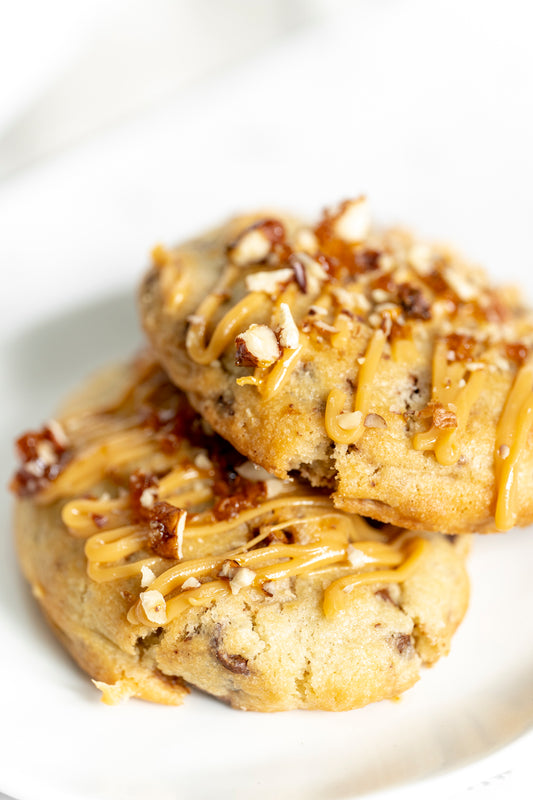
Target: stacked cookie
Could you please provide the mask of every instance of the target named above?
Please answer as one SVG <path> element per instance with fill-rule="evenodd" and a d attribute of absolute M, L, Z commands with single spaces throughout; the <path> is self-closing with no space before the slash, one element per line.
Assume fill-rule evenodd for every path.
<path fill-rule="evenodd" d="M 420 242 L 402 231 L 374 229 L 363 197 L 326 213 L 314 228 L 277 213 L 241 217 L 172 251 L 158 246 L 140 292 L 140 312 L 152 349 L 125 366 L 87 384 L 80 403 L 38 432 L 27 434 L 17 441 L 22 464 L 13 481 L 17 501 L 17 538 L 22 567 L 49 619 L 77 661 L 93 677 L 109 703 L 131 695 L 178 704 L 192 684 L 240 708 L 270 711 L 294 708 L 348 709 L 400 694 L 417 680 L 421 669 L 446 653 L 469 600 L 465 565 L 469 532 L 503 530 L 533 519 L 531 427 L 533 408 L 532 317 L 513 290 L 490 287 L 485 275 L 445 248 Z"/>

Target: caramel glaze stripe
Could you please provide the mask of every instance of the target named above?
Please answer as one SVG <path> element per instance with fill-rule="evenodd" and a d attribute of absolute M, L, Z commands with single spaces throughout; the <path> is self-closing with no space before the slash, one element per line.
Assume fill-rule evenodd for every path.
<path fill-rule="evenodd" d="M 460 383 L 468 371 L 461 363 L 447 364 L 447 348 L 444 340 L 439 340 L 435 346 L 433 365 L 432 400 L 445 406 L 454 405 L 457 422 L 455 427 L 442 429 L 432 425 L 428 431 L 416 434 L 413 438 L 413 446 L 415 450 L 424 451 L 433 450 L 438 463 L 444 466 L 450 466 L 456 463 L 460 455 L 460 438 L 466 428 L 471 410 L 479 397 L 486 381 L 485 369 L 471 373 L 461 388 Z"/>
<path fill-rule="evenodd" d="M 126 493 L 117 497 L 107 499 L 77 498 L 65 504 L 61 512 L 62 521 L 73 536 L 83 538 L 90 535 L 98 530 L 107 530 L 127 523 L 131 519 L 130 496 Z M 157 492 L 158 498 L 177 506 L 191 505 L 209 500 L 212 495 L 209 485 L 190 491 L 186 491 L 187 484 L 198 481 L 202 482 L 199 472 L 192 467 L 183 472 L 179 469 L 172 470 L 165 477 L 160 480 Z"/>
<path fill-rule="evenodd" d="M 303 347 L 302 341 L 296 349 L 285 348 L 281 357 L 271 368 L 266 369 L 257 367 L 252 376 L 244 376 L 235 380 L 239 386 L 248 385 L 252 385 L 256 387 L 262 397 L 265 401 L 269 401 L 283 386 L 298 363 L 299 357 Z"/>
<path fill-rule="evenodd" d="M 216 326 L 208 345 L 205 344 L 206 329 L 210 320 L 225 299 L 225 295 L 209 295 L 201 304 L 196 312 L 192 315 L 186 337 L 186 348 L 189 356 L 196 363 L 202 365 L 209 365 L 218 358 L 241 331 L 246 324 L 259 312 L 264 310 L 266 298 L 263 292 L 251 292 L 244 297 L 232 308 L 226 313 Z"/>
<path fill-rule="evenodd" d="M 300 355 L 306 342 L 306 336 L 299 330 L 299 345 L 295 348 L 284 348 L 281 356 L 275 364 L 269 367 L 256 367 L 252 375 L 237 378 L 236 382 L 239 386 L 252 385 L 257 389 L 263 399 L 268 402 L 275 394 L 279 392 L 290 376 L 299 361 Z M 291 307 L 294 303 L 298 288 L 293 284 L 289 284 L 281 293 L 273 304 L 273 313 L 277 312 L 282 302 L 286 303 Z"/>
<path fill-rule="evenodd" d="M 160 592 L 163 597 L 180 588 L 188 577 L 202 577 L 209 573 L 221 568 L 224 561 L 233 560 L 240 566 L 245 566 L 254 570 L 255 574 L 252 586 L 259 589 L 266 581 L 274 581 L 312 571 L 313 567 L 321 567 L 346 560 L 346 546 L 331 546 L 321 541 L 310 545 L 271 545 L 243 554 L 237 552 L 227 553 L 222 556 L 193 560 L 169 569 L 153 581 L 148 588 Z M 226 585 L 222 580 L 212 581 L 194 589 L 185 591 L 176 597 L 166 601 L 167 623 L 180 613 L 187 610 L 189 597 L 199 605 L 211 600 L 211 589 L 223 589 Z M 395 564 L 402 560 L 402 556 L 392 546 L 377 542 L 357 542 L 357 548 L 370 557 L 374 563 Z M 130 610 L 128 617 L 129 621 L 153 625 L 146 617 L 140 600 Z M 389 573 L 377 571 L 368 575 L 376 575 L 375 582 L 384 582 Z M 396 569 L 391 575 L 390 580 L 395 582 L 403 579 L 404 573 Z M 355 584 L 358 576 L 351 575 L 347 577 Z M 279 563 L 270 563 L 277 559 L 284 559 Z"/>
<path fill-rule="evenodd" d="M 133 562 L 127 565 L 109 566 L 104 569 L 101 565 L 122 559 L 142 550 L 147 545 L 148 531 L 147 525 L 126 525 L 121 528 L 95 532 L 86 540 L 85 551 L 90 567 L 94 567 L 92 577 L 99 582 L 123 577 L 123 568 L 128 567 L 127 575 L 130 575 L 140 571 L 145 561 Z M 230 520 L 204 525 L 190 524 L 185 527 L 184 540 L 201 536 L 228 533 L 239 528 L 245 523 L 262 516 L 270 511 L 288 506 L 298 505 L 306 502 L 306 498 L 284 497 L 265 502 L 255 509 L 249 509 Z M 166 572 L 174 569 L 179 572 L 182 568 L 181 562 Z M 204 559 L 200 562 L 207 564 L 206 569 L 210 569 L 211 562 Z M 313 502 L 314 507 L 320 507 L 321 503 Z M 222 561 L 231 556 L 227 554 L 222 557 Z M 305 522 L 305 517 L 298 522 Z M 135 564 L 139 565 L 135 571 Z M 236 552 L 242 552 L 241 548 Z"/>
<path fill-rule="evenodd" d="M 509 530 L 517 521 L 517 471 L 521 455 L 526 445 L 533 421 L 533 364 L 529 363 L 521 367 L 516 376 L 508 396 L 497 428 L 495 448 L 495 469 L 497 493 L 495 516 L 495 523 L 498 530 Z"/>
<path fill-rule="evenodd" d="M 76 493 L 82 493 L 87 486 L 96 484 L 103 480 L 112 467 L 119 468 L 129 463 L 145 458 L 158 452 L 159 446 L 152 436 L 150 431 L 140 430 L 132 430 L 109 437 L 104 443 L 83 450 L 70 462 L 59 476 L 36 496 L 36 501 L 40 504 L 47 504 Z"/>
<path fill-rule="evenodd" d="M 370 394 L 372 386 L 385 345 L 385 335 L 380 328 L 372 336 L 365 352 L 364 362 L 359 370 L 357 390 L 353 410 L 361 412 L 361 421 L 356 427 L 346 430 L 341 427 L 338 422 L 338 416 L 342 414 L 346 400 L 346 393 L 336 388 L 330 391 L 327 399 L 325 417 L 325 426 L 328 436 L 335 442 L 339 444 L 353 444 L 359 440 L 364 430 L 364 421 L 370 406 Z"/>
<path fill-rule="evenodd" d="M 395 569 L 366 572 L 355 575 L 349 575 L 332 582 L 326 589 L 324 593 L 323 609 L 326 617 L 330 618 L 346 607 L 346 594 L 352 592 L 356 587 L 371 583 L 384 583 L 403 582 L 411 575 L 428 546 L 428 542 L 424 539 L 416 537 L 413 541 L 413 546 L 411 552 L 405 561 Z"/>

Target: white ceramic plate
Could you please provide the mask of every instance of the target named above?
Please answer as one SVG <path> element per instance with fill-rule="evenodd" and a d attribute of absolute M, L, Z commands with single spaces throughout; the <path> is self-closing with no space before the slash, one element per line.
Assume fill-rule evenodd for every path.
<path fill-rule="evenodd" d="M 460 0 L 450 0 L 439 24 L 442 36 L 429 42 L 420 34 L 431 4 L 416 2 L 389 4 L 364 5 L 366 18 L 357 20 L 358 48 L 355 55 L 350 26 L 342 25 L 303 38 L 237 75 L 228 76 L 145 118 L 115 131 L 0 187 L 1 341 L 2 375 L 0 417 L 3 485 L 14 465 L 9 455 L 14 434 L 49 417 L 60 398 L 94 367 L 129 355 L 140 341 L 132 292 L 152 243 L 176 239 L 216 222 L 231 210 L 269 203 L 314 213 L 326 202 L 368 190 L 381 219 L 406 221 L 425 231 L 453 240 L 485 262 L 495 276 L 519 278 L 532 298 L 533 286 L 524 254 L 533 252 L 530 145 L 533 125 L 526 108 L 529 43 L 526 25 L 511 28 L 483 3 L 470 20 Z M 445 786 L 465 789 L 471 779 L 461 768 L 512 742 L 533 743 L 533 581 L 533 530 L 477 539 L 471 561 L 472 604 L 450 653 L 397 703 L 384 703 L 354 712 L 263 715 L 233 711 L 195 692 L 181 709 L 165 708 L 134 701 L 113 709 L 102 705 L 88 678 L 76 669 L 49 632 L 18 573 L 9 536 L 10 515 L 7 497 L 2 510 L 0 565 L 1 717 L 0 790 L 23 800 L 114 800 L 142 798 L 275 798 L 342 800 L 391 789 L 395 798 L 415 797 Z M 468 69 L 475 20 L 483 17 L 485 37 L 478 41 L 474 78 Z M 469 114 L 474 86 L 478 107 L 466 130 L 456 122 Z M 328 91 L 328 109 L 316 108 L 317 87 Z M 493 43 L 509 40 L 494 60 Z M 382 71 L 384 52 L 395 70 Z M 327 47 L 328 62 L 315 57 Z M 432 69 L 420 71 L 420 59 Z"/>
<path fill-rule="evenodd" d="M 411 798 L 414 784 L 426 777 L 456 769 L 516 739 L 533 724 L 533 637 L 531 565 L 533 561 L 533 529 L 477 539 L 471 561 L 472 603 L 466 620 L 456 636 L 450 656 L 424 675 L 421 681 L 397 703 L 386 702 L 357 711 L 336 714 L 311 712 L 264 715 L 234 711 L 194 691 L 182 708 L 166 708 L 135 701 L 111 709 L 103 705 L 88 678 L 75 667 L 46 627 L 31 595 L 18 574 L 9 536 L 3 538 L 0 559 L 0 676 L 4 738 L 0 755 L 0 790 L 28 800 L 112 800 L 156 796 L 160 798 L 299 798 L 328 800 L 359 797 L 376 790 L 408 784 Z M 130 351 L 138 339 L 129 291 L 77 308 L 63 310 L 47 323 L 29 327 L 11 343 L 10 402 L 20 430 L 20 408 L 24 408 L 25 424 L 39 420 L 51 395 L 59 397 L 73 384 L 73 372 L 80 372 L 80 353 L 89 367 Z"/>

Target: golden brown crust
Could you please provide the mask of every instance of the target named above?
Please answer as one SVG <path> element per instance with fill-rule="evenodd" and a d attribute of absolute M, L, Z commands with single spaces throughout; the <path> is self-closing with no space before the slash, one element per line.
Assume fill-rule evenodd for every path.
<path fill-rule="evenodd" d="M 277 215 L 287 234 L 264 254 L 259 242 L 249 241 L 235 264 L 234 248 L 260 227 L 263 214 L 233 219 L 227 225 L 170 251 L 146 275 L 139 294 L 143 325 L 158 355 L 174 382 L 187 392 L 193 406 L 242 453 L 281 478 L 297 470 L 314 484 L 332 487 L 337 506 L 413 529 L 444 530 L 451 533 L 484 532 L 533 521 L 533 435 L 529 427 L 516 461 L 514 508 L 495 523 L 498 482 L 497 430 L 510 392 L 533 347 L 533 321 L 512 290 L 491 288 L 484 275 L 444 247 L 420 242 L 405 232 L 365 230 L 364 239 L 352 244 L 330 235 L 339 217 L 327 216 L 314 232 L 292 219 Z M 285 303 L 299 332 L 298 348 L 283 348 L 280 361 L 261 370 L 235 364 L 235 338 L 254 324 L 270 326 L 280 341 L 289 329 L 280 314 Z M 380 330 L 385 340 L 366 398 L 359 398 L 358 389 L 368 351 Z M 452 378 L 440 387 L 434 383 L 438 348 L 445 372 Z M 223 319 L 231 335 L 224 337 L 217 326 Z M 350 423 L 361 431 L 350 441 Z M 456 438 L 452 448 L 445 443 L 447 433 Z M 466 409 L 463 422 L 457 409 L 464 402 Z M 433 431 L 438 445 L 426 444 Z M 330 431 L 325 423 L 330 406 Z M 359 403 L 366 413 L 357 417 Z"/>

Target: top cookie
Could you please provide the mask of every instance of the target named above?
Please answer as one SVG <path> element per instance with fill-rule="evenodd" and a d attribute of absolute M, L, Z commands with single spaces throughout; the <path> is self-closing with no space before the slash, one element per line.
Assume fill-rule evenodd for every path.
<path fill-rule="evenodd" d="M 171 251 L 155 248 L 154 262 L 141 287 L 140 305 L 144 328 L 170 376 L 213 427 L 250 459 L 282 478 L 297 470 L 315 485 L 331 486 L 338 507 L 413 529 L 445 530 L 450 533 L 501 530 L 533 521 L 533 455 L 531 425 L 533 418 L 533 318 L 514 289 L 490 286 L 485 275 L 444 246 L 422 242 L 404 231 L 374 229 L 364 197 L 327 211 L 314 229 L 284 215 L 258 214 L 238 218 Z"/>

